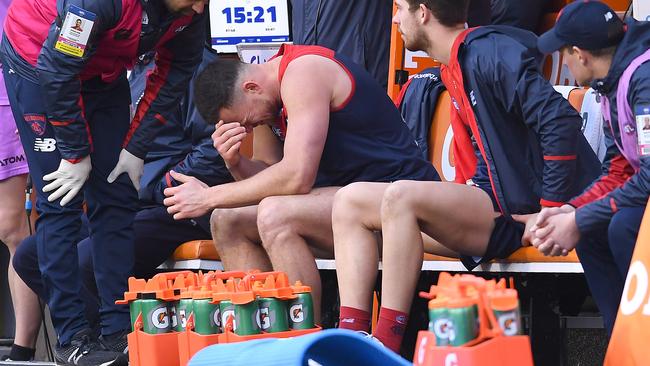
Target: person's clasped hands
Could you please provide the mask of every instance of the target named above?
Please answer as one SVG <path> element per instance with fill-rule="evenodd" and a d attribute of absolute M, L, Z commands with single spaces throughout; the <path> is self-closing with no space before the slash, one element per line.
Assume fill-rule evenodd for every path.
<path fill-rule="evenodd" d="M 580 233 L 575 220 L 575 208 L 570 205 L 564 205 L 561 207 L 543 208 L 537 216 L 535 224 L 528 230 L 532 235 L 531 244 L 543 254 L 547 256 L 565 256 L 576 247 L 580 238 Z"/>

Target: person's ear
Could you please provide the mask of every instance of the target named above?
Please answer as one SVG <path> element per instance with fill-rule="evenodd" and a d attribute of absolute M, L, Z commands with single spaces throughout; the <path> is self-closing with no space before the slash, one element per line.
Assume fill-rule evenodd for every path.
<path fill-rule="evenodd" d="M 427 7 L 422 3 L 420 3 L 419 6 L 418 13 L 419 11 L 418 17 L 420 21 L 421 25 L 426 23 L 430 20 L 431 14 L 431 13 Z"/>
<path fill-rule="evenodd" d="M 251 80 L 250 80 L 243 82 L 242 86 L 245 93 L 247 93 L 260 94 L 262 89 L 260 85 L 256 82 Z"/>
<path fill-rule="evenodd" d="M 590 63 L 590 54 L 579 48 L 575 46 L 572 47 L 573 52 L 577 55 L 578 60 L 581 65 L 585 67 Z"/>

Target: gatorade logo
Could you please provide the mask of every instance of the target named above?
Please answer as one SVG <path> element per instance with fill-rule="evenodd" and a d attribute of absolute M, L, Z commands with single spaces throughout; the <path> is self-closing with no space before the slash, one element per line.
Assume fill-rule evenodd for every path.
<path fill-rule="evenodd" d="M 434 333 L 438 338 L 443 339 L 447 339 L 451 341 L 455 340 L 455 334 L 453 324 L 450 320 L 445 318 L 441 318 L 436 320 L 433 327 Z"/>
<path fill-rule="evenodd" d="M 217 307 L 214 312 L 212 318 L 212 319 L 214 323 L 217 327 L 221 327 L 221 318 L 220 309 Z"/>
<path fill-rule="evenodd" d="M 256 310 L 253 316 L 258 328 L 262 329 L 262 326 L 260 322 L 260 309 Z"/>
<path fill-rule="evenodd" d="M 235 315 L 234 310 L 229 309 L 229 310 L 224 311 L 221 318 L 222 323 L 224 327 L 227 325 L 228 319 L 230 317 L 232 317 L 233 331 L 236 330 L 236 326 Z"/>
<path fill-rule="evenodd" d="M 259 319 L 260 325 L 260 327 L 264 330 L 265 330 L 269 329 L 271 325 L 271 321 L 269 313 L 269 309 L 270 308 L 267 307 L 260 309 L 259 313 L 260 313 Z"/>
<path fill-rule="evenodd" d="M 172 325 L 172 327 L 177 327 L 178 323 L 177 313 L 176 308 L 177 307 L 174 306 L 170 307 L 170 314 Z"/>
<path fill-rule="evenodd" d="M 501 328 L 506 336 L 515 336 L 518 332 L 518 326 L 515 314 L 509 313 L 510 314 L 505 314 L 499 317 L 498 321 Z"/>
<path fill-rule="evenodd" d="M 181 309 L 178 313 L 178 318 L 180 319 L 180 323 L 182 328 L 186 328 L 187 324 L 186 309 Z"/>
<path fill-rule="evenodd" d="M 295 323 L 300 323 L 304 321 L 304 316 L 303 305 L 301 304 L 294 304 L 294 305 L 290 307 L 289 314 L 292 322 Z"/>
<path fill-rule="evenodd" d="M 158 329 L 168 329 L 170 324 L 169 321 L 168 311 L 166 307 L 160 307 L 152 311 L 150 319 L 153 326 Z"/>

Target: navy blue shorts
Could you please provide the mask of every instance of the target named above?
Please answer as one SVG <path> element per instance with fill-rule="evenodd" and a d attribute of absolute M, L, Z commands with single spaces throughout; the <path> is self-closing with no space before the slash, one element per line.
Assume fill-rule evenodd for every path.
<path fill-rule="evenodd" d="M 522 247 L 521 241 L 525 228 L 525 224 L 517 222 L 511 218 L 500 215 L 494 219 L 495 225 L 490 237 L 488 245 L 485 254 L 481 257 L 461 255 L 460 259 L 464 266 L 470 271 L 482 263 L 488 262 L 496 258 L 507 258 L 514 252 Z M 490 186 L 483 186 L 477 185 L 476 187 L 485 191 L 491 198 L 495 212 L 501 211 Z"/>

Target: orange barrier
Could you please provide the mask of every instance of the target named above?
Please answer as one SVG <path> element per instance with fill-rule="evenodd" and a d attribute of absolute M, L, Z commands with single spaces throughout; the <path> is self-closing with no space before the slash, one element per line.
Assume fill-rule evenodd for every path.
<path fill-rule="evenodd" d="M 648 357 L 646 352 L 647 342 L 650 337 L 650 302 L 650 293 L 648 285 L 648 268 L 650 268 L 650 220 L 650 204 L 645 211 L 635 249 L 628 272 L 621 301 L 614 328 L 605 359 L 605 366 L 643 365 L 648 363 Z"/>

